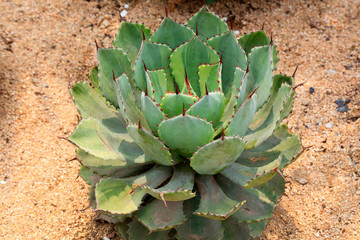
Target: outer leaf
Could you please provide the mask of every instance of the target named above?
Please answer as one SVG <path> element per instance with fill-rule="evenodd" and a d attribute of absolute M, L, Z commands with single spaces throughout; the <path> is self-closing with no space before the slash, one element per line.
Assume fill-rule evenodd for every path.
<path fill-rule="evenodd" d="M 140 90 L 146 90 L 146 82 L 145 67 L 149 70 L 155 70 L 169 66 L 170 60 L 169 62 L 169 57 L 172 51 L 168 46 L 160 44 L 153 43 L 148 41 L 143 41 L 143 44 L 136 62 L 134 76 L 135 74 L 135 81 Z"/>
<path fill-rule="evenodd" d="M 272 84 L 272 62 L 271 58 L 272 50 L 272 46 L 264 46 L 260 47 L 256 47 L 252 49 L 250 54 L 248 58 L 250 63 L 249 64 L 249 74 L 247 82 L 245 95 L 247 96 L 257 88 L 260 88 L 257 90 L 258 100 L 257 105 L 259 109 L 265 102 L 268 98 Z"/>
<path fill-rule="evenodd" d="M 217 175 L 216 179 L 219 184 L 223 190 L 230 197 L 235 200 L 239 202 L 246 201 L 243 207 L 233 215 L 238 221 L 243 222 L 251 222 L 256 221 L 263 220 L 267 218 L 271 218 L 275 205 L 265 193 L 253 188 L 245 189 L 226 178 L 221 175 Z"/>
<path fill-rule="evenodd" d="M 132 80 L 132 71 L 130 62 L 125 53 L 120 49 L 99 49 L 98 53 L 99 71 L 99 76 L 100 86 L 103 96 L 112 104 L 116 107 L 119 107 L 117 100 L 114 81 L 113 80 L 113 71 L 116 78 L 120 76 L 125 73 Z"/>
<path fill-rule="evenodd" d="M 296 135 L 291 135 L 287 129 L 287 125 L 283 124 L 275 130 L 273 134 L 257 147 L 253 149 L 246 151 L 242 154 L 238 160 L 244 163 L 249 166 L 251 164 L 258 166 L 264 165 L 264 161 L 263 155 L 268 153 L 275 152 L 282 153 L 282 158 L 280 166 L 280 169 L 283 168 L 294 161 L 298 157 L 301 150 L 301 143 L 299 137 Z"/>
<path fill-rule="evenodd" d="M 271 111 L 275 102 L 276 98 L 278 97 L 280 88 L 284 85 L 289 85 L 287 84 L 290 80 L 291 83 L 291 78 L 284 75 L 278 74 L 273 76 L 273 85 L 270 94 L 270 96 L 265 104 L 257 111 L 251 124 L 251 129 L 255 129 L 261 126 L 267 118 Z M 285 92 L 282 92 L 282 94 L 286 94 L 286 90 Z"/>
<path fill-rule="evenodd" d="M 230 89 L 232 83 L 234 79 L 234 75 L 235 67 L 238 66 L 244 70 L 247 68 L 247 60 L 244 52 L 238 44 L 236 39 L 232 31 L 219 36 L 213 38 L 208 41 L 208 44 L 212 47 L 217 51 L 219 55 L 222 55 L 222 64 L 223 62 L 222 71 L 222 88 L 225 95 Z"/>
<path fill-rule="evenodd" d="M 185 42 L 186 42 L 192 38 L 195 34 L 192 30 L 174 21 L 167 17 L 163 20 L 163 21 L 159 28 L 155 31 L 150 40 L 154 42 L 167 44 L 170 48 L 174 49 Z"/>
<path fill-rule="evenodd" d="M 288 95 L 291 89 L 291 87 L 284 85 L 280 88 L 278 95 L 275 100 L 271 111 L 262 125 L 257 128 L 253 130 L 252 129 L 252 125 L 244 138 L 244 139 L 247 143 L 245 147 L 245 149 L 250 149 L 260 145 L 263 142 L 269 137 L 271 136 L 277 125 L 280 118 L 280 111 L 282 110 L 283 106 L 283 102 L 286 101 Z"/>
<path fill-rule="evenodd" d="M 95 191 L 96 195 L 97 209 L 109 212 L 115 214 L 128 214 L 137 210 L 142 201 L 142 200 L 146 193 L 147 192 L 140 187 L 143 185 L 148 184 L 154 187 L 158 186 L 170 176 L 171 172 L 171 168 L 158 166 L 156 166 L 149 171 L 141 175 L 129 178 L 120 179 L 114 178 L 104 178 L 100 180 L 96 187 Z"/>
<path fill-rule="evenodd" d="M 98 174 L 104 176 L 109 176 L 116 175 L 116 177 L 127 177 L 142 169 L 147 166 L 141 164 L 129 163 L 117 159 L 111 160 L 113 159 L 106 160 L 91 155 L 91 154 L 87 153 L 83 150 L 77 148 L 77 155 L 80 162 L 87 167 Z"/>
<path fill-rule="evenodd" d="M 211 92 L 206 95 L 200 99 L 200 100 L 190 107 L 186 113 L 190 115 L 197 116 L 202 119 L 206 119 L 206 121 L 211 122 L 213 126 L 217 126 L 223 114 L 225 107 L 225 98 L 222 92 Z"/>
<path fill-rule="evenodd" d="M 192 198 L 196 196 L 196 194 L 192 192 L 194 185 L 194 173 L 188 165 L 184 164 L 179 164 L 175 166 L 174 173 L 169 183 L 162 187 L 157 189 L 152 188 L 149 186 L 142 187 L 150 194 L 154 197 L 161 200 L 166 201 L 179 201 L 186 200 Z"/>
<path fill-rule="evenodd" d="M 188 221 L 181 225 L 177 227 L 176 228 L 179 239 L 185 239 L 208 240 L 217 240 L 222 239 L 223 235 L 223 231 L 221 223 L 222 222 L 217 220 L 196 216 L 197 215 L 192 215 L 190 219 Z"/>
<path fill-rule="evenodd" d="M 250 231 L 249 227 L 247 223 L 239 223 L 236 218 L 235 218 L 231 216 L 227 219 L 221 222 L 224 228 L 224 240 L 248 240 L 250 237 Z"/>
<path fill-rule="evenodd" d="M 209 64 L 213 64 L 219 62 L 219 57 L 216 52 L 201 40 L 197 36 L 190 40 L 190 41 L 179 47 L 173 52 L 170 58 L 170 66 L 174 77 L 176 82 L 179 86 L 181 91 L 184 92 L 186 88 L 185 79 L 187 73 L 189 82 L 192 88 L 199 97 L 201 95 L 200 91 L 198 70 L 198 66 L 205 63 Z"/>
<path fill-rule="evenodd" d="M 211 125 L 204 120 L 186 115 L 184 116 L 180 115 L 171 119 L 166 120 L 160 123 L 158 131 L 160 139 L 165 142 L 168 147 L 186 157 L 190 157 L 197 149 L 199 147 L 210 142 L 213 137 L 214 131 Z"/>
<path fill-rule="evenodd" d="M 215 180 L 213 176 L 200 175 L 196 179 L 196 183 L 199 189 L 201 197 L 200 204 L 199 208 L 193 213 L 196 215 L 213 219 L 221 220 L 225 220 L 241 208 L 241 206 L 246 202 L 242 201 L 235 201 L 227 197 L 218 185 Z"/>
<path fill-rule="evenodd" d="M 238 39 L 239 43 L 246 53 L 246 54 L 250 54 L 251 50 L 255 47 L 261 46 L 268 45 L 270 44 L 270 40 L 265 33 L 266 32 L 260 31 L 256 31 L 258 32 L 255 32 L 243 35 L 242 37 Z"/>
<path fill-rule="evenodd" d="M 228 28 L 226 23 L 213 13 L 208 11 L 207 7 L 205 7 L 202 9 L 189 20 L 186 24 L 186 26 L 190 27 L 195 33 L 196 31 L 201 38 L 201 39 L 206 40 L 211 37 L 218 35 L 227 31 L 228 31 Z"/>
<path fill-rule="evenodd" d="M 170 229 L 183 223 L 187 220 L 183 212 L 183 201 L 176 201 L 167 203 L 167 207 L 164 207 L 162 200 L 154 200 L 149 204 L 143 207 L 135 213 L 136 218 L 150 230 L 150 232 Z"/>
<path fill-rule="evenodd" d="M 234 86 L 235 86 L 237 90 L 239 90 L 236 107 L 237 110 L 242 103 L 243 103 L 247 96 L 245 95 L 246 93 L 246 87 L 248 78 L 248 74 L 246 74 L 246 72 L 241 70 L 240 68 L 236 68 L 234 76 Z"/>
<path fill-rule="evenodd" d="M 190 161 L 191 166 L 197 173 L 201 174 L 212 175 L 218 173 L 224 169 L 232 164 L 240 155 L 244 149 L 245 142 L 241 138 L 237 137 L 225 137 L 227 138 L 215 140 L 199 149 L 192 157 Z"/>
<path fill-rule="evenodd" d="M 116 114 L 109 108 L 102 97 L 93 89 L 90 86 L 87 82 L 77 82 L 73 87 L 71 91 L 73 97 L 77 108 L 83 118 L 91 117 L 100 120 L 111 121 L 112 125 L 116 126 L 117 124 L 119 128 L 125 124 L 124 119 L 118 118 Z"/>
<path fill-rule="evenodd" d="M 118 159 L 126 162 L 143 163 L 151 161 L 145 158 L 143 151 L 135 144 L 129 135 L 120 128 L 119 129 L 106 127 L 104 121 L 100 122 L 92 118 L 88 118 L 81 121 L 81 122 L 72 134 L 68 139 L 77 146 L 83 150 L 97 157 L 105 159 Z"/>
<path fill-rule="evenodd" d="M 252 121 L 256 111 L 257 103 L 257 94 L 252 94 L 254 95 L 249 96 L 237 111 L 235 115 L 231 121 L 226 132 L 227 137 L 228 136 L 236 136 L 243 137 L 246 133 Z"/>
<path fill-rule="evenodd" d="M 275 153 L 263 154 L 262 160 L 267 162 L 260 166 L 250 166 L 244 165 L 240 163 L 234 163 L 229 167 L 223 170 L 221 174 L 230 179 L 235 183 L 246 188 L 252 187 L 265 183 L 277 174 L 276 170 L 277 170 L 280 164 L 282 155 L 277 152 L 273 152 Z"/>
<path fill-rule="evenodd" d="M 155 104 L 150 98 L 143 93 L 142 96 L 141 100 L 142 102 L 142 110 L 147 123 L 152 131 L 152 132 L 156 134 L 158 129 L 158 125 L 162 122 L 161 121 L 166 119 L 165 115 L 164 114 Z"/>
<path fill-rule="evenodd" d="M 142 44 L 143 38 L 147 39 L 149 38 L 151 34 L 150 29 L 149 29 L 142 25 L 136 23 L 122 22 L 114 41 L 114 47 L 117 47 L 122 49 L 127 53 L 128 57 L 131 63 L 135 62 Z"/>
<path fill-rule="evenodd" d="M 271 40 L 263 31 L 257 31 L 259 32 L 255 32 L 247 34 L 243 36 L 239 39 L 239 42 L 243 49 L 245 50 L 246 54 L 250 53 L 252 48 L 259 46 L 268 45 L 270 44 Z M 279 53 L 274 45 L 273 54 L 273 67 L 275 71 L 276 69 L 276 65 L 279 60 L 277 54 Z"/>
<path fill-rule="evenodd" d="M 134 126 L 128 126 L 127 129 L 129 134 L 135 142 L 144 152 L 147 156 L 155 162 L 161 165 L 170 166 L 174 164 L 174 162 L 169 151 L 164 144 L 163 144 L 154 136 L 148 132 L 144 130 Z"/>
<path fill-rule="evenodd" d="M 170 231 L 163 231 L 153 232 L 149 232 L 147 228 L 139 222 L 135 220 L 133 220 L 133 221 L 129 223 L 129 227 L 128 234 L 130 240 L 133 240 L 144 239 L 144 236 L 146 236 L 146 240 L 154 240 L 167 239 L 169 232 Z"/>
<path fill-rule="evenodd" d="M 97 67 L 93 67 L 90 72 L 89 77 L 93 88 L 96 92 L 97 93 L 100 95 L 101 95 L 101 90 L 100 90 L 98 74 L 99 74 L 98 67 L 96 66 Z"/>
<path fill-rule="evenodd" d="M 249 223 L 249 227 L 251 231 L 251 236 L 254 238 L 258 237 L 259 235 L 260 237 L 261 232 L 265 229 L 270 220 L 266 220 L 262 221 Z"/>
<path fill-rule="evenodd" d="M 147 123 L 145 119 L 144 115 L 137 103 L 135 97 L 133 93 L 136 93 L 136 91 L 134 92 L 132 88 L 126 75 L 123 75 L 117 79 L 116 80 L 118 91 L 118 95 L 122 102 L 123 111 L 129 121 L 134 124 L 139 122 L 139 120 L 140 120 L 144 128 L 149 130 L 150 128 Z"/>

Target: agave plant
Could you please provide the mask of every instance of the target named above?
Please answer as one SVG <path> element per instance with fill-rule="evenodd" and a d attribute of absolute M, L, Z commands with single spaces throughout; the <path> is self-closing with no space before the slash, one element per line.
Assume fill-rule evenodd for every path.
<path fill-rule="evenodd" d="M 291 134 L 281 122 L 291 111 L 294 99 L 294 78 L 280 74 L 272 75 L 278 61 L 276 48 L 269 37 L 262 31 L 247 34 L 238 39 L 221 19 L 204 7 L 183 26 L 166 17 L 159 28 L 151 35 L 149 29 L 139 24 L 123 22 L 115 38 L 113 48 L 97 50 L 99 65 L 90 72 L 91 85 L 86 82 L 78 82 L 72 87 L 71 94 L 82 119 L 68 140 L 77 146 L 77 158 L 81 164 L 80 175 L 90 186 L 90 202 L 103 219 L 116 224 L 115 227 L 123 239 L 189 239 L 246 239 L 258 236 L 271 219 L 274 208 L 285 187 L 285 182 L 281 175 L 281 169 L 292 163 L 301 153 L 301 145 L 298 136 Z"/>

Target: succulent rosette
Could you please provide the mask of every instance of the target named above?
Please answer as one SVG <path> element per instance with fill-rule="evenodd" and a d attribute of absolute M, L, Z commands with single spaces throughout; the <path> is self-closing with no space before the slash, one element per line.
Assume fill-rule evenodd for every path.
<path fill-rule="evenodd" d="M 204 7 L 184 25 L 175 22 L 167 17 L 152 35 L 149 29 L 139 24 L 123 22 L 114 41 L 114 47 L 97 50 L 99 65 L 90 72 L 90 82 L 78 82 L 72 87 L 71 94 L 82 119 L 68 140 L 77 146 L 77 158 L 81 164 L 80 175 L 90 186 L 90 200 L 92 205 L 106 221 L 113 222 L 121 237 L 126 239 L 173 239 L 246 239 L 258 236 L 271 218 L 276 204 L 284 190 L 285 183 L 280 170 L 292 163 L 301 153 L 301 145 L 298 136 L 292 135 L 282 121 L 291 111 L 294 99 L 294 78 L 279 74 L 273 74 L 277 61 L 277 51 L 270 38 L 262 31 L 247 34 L 237 39 L 225 22 Z"/>

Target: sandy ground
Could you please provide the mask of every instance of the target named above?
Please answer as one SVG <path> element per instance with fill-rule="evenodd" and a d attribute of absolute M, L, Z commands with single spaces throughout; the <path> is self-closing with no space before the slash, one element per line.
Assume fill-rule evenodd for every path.
<path fill-rule="evenodd" d="M 100 239 L 105 236 L 114 237 L 112 226 L 96 220 L 96 215 L 91 209 L 81 210 L 88 206 L 86 184 L 77 175 L 79 165 L 75 162 L 66 163 L 75 155 L 73 146 L 59 138 L 70 134 L 79 121 L 79 116 L 68 94 L 68 84 L 87 79 L 88 70 L 96 64 L 95 39 L 102 47 L 109 47 L 120 22 L 118 12 L 123 10 L 126 2 L 130 6 L 126 20 L 144 23 L 153 30 L 160 25 L 167 1 L 94 1 L 76 0 L 62 1 L 0 0 L 0 190 L 0 239 Z M 274 41 L 280 51 L 278 69 L 290 75 L 299 64 L 296 76 L 297 83 L 307 82 L 298 89 L 293 113 L 287 121 L 291 131 L 300 135 L 304 146 L 312 147 L 299 160 L 285 171 L 287 183 L 286 195 L 281 200 L 275 212 L 274 218 L 260 239 L 360 239 L 360 72 L 360 0 L 281 0 L 267 1 L 217 1 L 211 7 L 221 18 L 235 16 L 234 29 L 242 34 L 260 29 L 264 22 L 265 31 L 273 34 Z M 170 17 L 180 22 L 184 22 L 201 7 L 201 1 L 172 1 L 170 5 Z M 350 111 L 343 113 L 337 112 L 336 99 L 349 99 L 348 107 Z M 316 89 L 311 95 L 309 87 Z"/>

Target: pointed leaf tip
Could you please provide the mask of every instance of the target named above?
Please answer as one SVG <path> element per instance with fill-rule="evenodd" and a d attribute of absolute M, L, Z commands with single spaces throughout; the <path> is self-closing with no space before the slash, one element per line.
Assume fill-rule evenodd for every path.
<path fill-rule="evenodd" d="M 295 75 L 298 69 L 298 65 L 297 65 L 292 75 L 293 78 L 295 78 Z"/>

